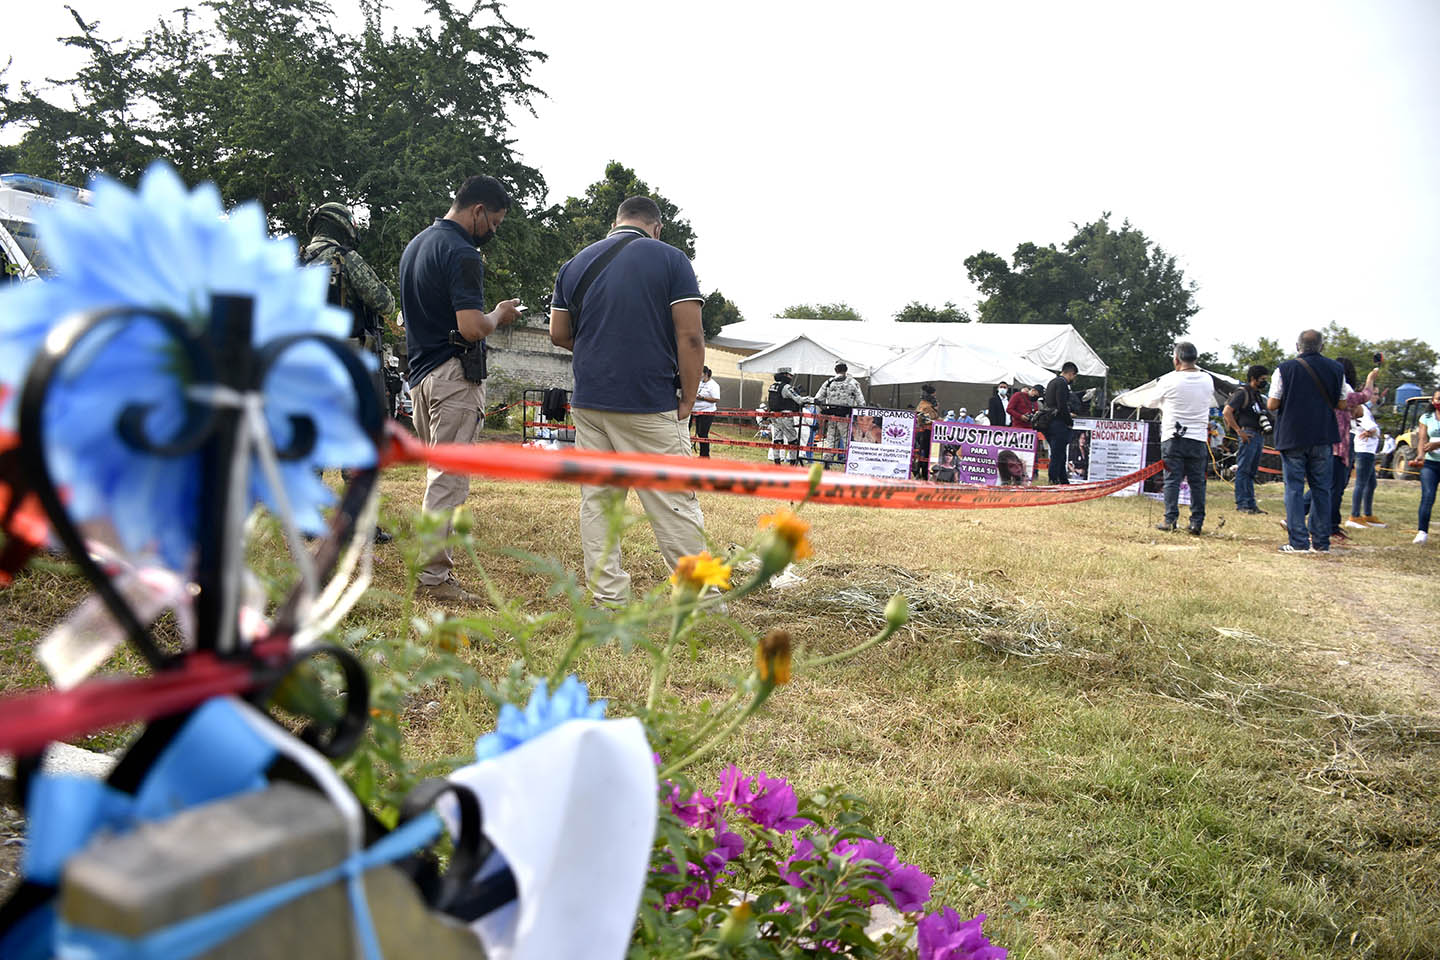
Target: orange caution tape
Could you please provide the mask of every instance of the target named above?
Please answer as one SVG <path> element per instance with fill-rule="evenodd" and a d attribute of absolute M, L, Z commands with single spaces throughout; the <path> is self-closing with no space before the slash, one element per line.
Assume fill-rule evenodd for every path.
<path fill-rule="evenodd" d="M 447 444 L 427 446 L 401 428 L 392 427 L 381 466 L 424 464 L 444 470 L 515 481 L 548 481 L 676 491 L 689 490 L 745 495 L 796 502 L 809 494 L 808 471 L 764 465 L 730 465 L 695 457 L 577 450 L 557 451 L 498 444 Z M 896 508 L 979 509 L 1055 505 L 1102 498 L 1159 473 L 1164 463 L 1158 462 L 1121 478 L 1060 486 L 1028 487 L 993 487 L 876 479 L 851 474 L 825 473 L 813 498 L 818 503 Z"/>

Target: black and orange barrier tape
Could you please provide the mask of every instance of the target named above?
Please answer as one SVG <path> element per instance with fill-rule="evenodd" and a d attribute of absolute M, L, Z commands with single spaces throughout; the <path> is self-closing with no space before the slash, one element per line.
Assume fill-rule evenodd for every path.
<path fill-rule="evenodd" d="M 829 421 L 848 422 L 851 417 L 844 415 L 831 415 L 801 411 L 777 411 L 733 409 L 718 409 L 711 411 L 693 411 L 692 416 L 707 416 L 718 419 L 752 420 L 756 418 L 778 418 L 789 417 L 798 418 L 808 421 Z M 539 401 L 523 401 L 526 407 L 542 407 L 543 403 Z M 573 408 L 567 403 L 564 408 L 568 411 Z M 555 422 L 545 424 L 553 426 Z"/>
<path fill-rule="evenodd" d="M 531 482 L 559 482 L 674 491 L 688 490 L 743 495 L 798 502 L 810 495 L 809 471 L 765 465 L 744 465 L 737 461 L 720 462 L 694 457 L 579 450 L 555 451 L 499 444 L 446 444 L 427 446 L 403 429 L 391 427 L 381 465 L 424 464 L 444 470 L 505 480 Z M 823 474 L 812 500 L 823 504 L 896 508 L 975 509 L 1057 505 L 1100 498 L 1147 479 L 1164 468 L 1159 461 L 1121 478 L 1060 486 L 1026 487 L 975 486 L 878 479 L 849 474 Z"/>

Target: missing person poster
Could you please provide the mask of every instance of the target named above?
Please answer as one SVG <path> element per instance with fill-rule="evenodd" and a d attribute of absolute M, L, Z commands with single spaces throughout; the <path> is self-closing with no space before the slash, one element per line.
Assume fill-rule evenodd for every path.
<path fill-rule="evenodd" d="M 1150 423 L 1145 421 L 1123 421 L 1076 418 L 1067 454 L 1067 464 L 1072 481 L 1105 480 L 1121 477 L 1146 467 L 1146 449 Z M 1115 496 L 1133 496 L 1141 492 L 1141 483 L 1116 492 Z"/>
<path fill-rule="evenodd" d="M 846 454 L 845 472 L 869 476 L 904 479 L 909 477 L 917 416 L 914 411 L 861 407 L 854 407 L 851 412 L 849 442 Z"/>
<path fill-rule="evenodd" d="M 980 484 L 994 486 L 1025 486 L 1031 483 L 1036 453 L 1036 432 L 1032 430 L 990 426 L 937 420 L 932 424 L 930 448 L 930 480 L 941 483 Z"/>

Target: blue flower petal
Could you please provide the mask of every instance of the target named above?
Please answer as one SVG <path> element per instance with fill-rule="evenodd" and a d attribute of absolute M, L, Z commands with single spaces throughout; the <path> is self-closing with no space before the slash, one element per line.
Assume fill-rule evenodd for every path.
<path fill-rule="evenodd" d="M 312 332 L 343 338 L 349 332 L 349 314 L 326 303 L 327 273 L 298 266 L 294 241 L 269 237 L 263 209 L 250 202 L 225 213 L 218 190 L 208 183 L 190 191 L 171 167 L 158 162 L 145 173 L 136 192 L 102 176 L 91 183 L 92 204 L 61 202 L 37 211 L 37 232 L 57 275 L 51 280 L 14 285 L 0 292 L 0 387 L 9 388 L 0 407 L 0 427 L 15 427 L 18 393 L 38 350 L 53 326 L 77 311 L 119 306 L 171 311 L 200 331 L 208 327 L 211 296 L 217 293 L 248 295 L 255 300 L 253 341 L 257 348 L 279 336 Z M 127 447 L 115 431 L 120 416 L 130 404 L 147 405 L 146 428 L 158 442 L 171 438 L 185 420 L 181 352 L 162 335 L 157 325 L 137 322 L 116 334 L 96 339 L 81 356 L 70 357 L 46 400 L 47 456 L 76 522 L 109 519 L 126 550 L 157 551 L 164 563 L 182 569 L 194 555 L 199 490 L 198 457 L 158 458 Z M 292 416 L 305 417 L 316 426 L 316 443 L 305 458 L 280 465 L 281 484 L 302 530 L 317 531 L 324 525 L 318 511 L 335 499 L 315 471 L 328 466 L 363 467 L 376 463 L 376 447 L 355 420 L 358 403 L 344 366 L 316 346 L 292 349 L 275 365 L 262 388 L 267 421 L 278 445 L 289 441 Z M 280 499 L 256 461 L 252 463 L 251 499 L 275 509 Z"/>
<path fill-rule="evenodd" d="M 476 745 L 477 761 L 492 758 L 518 746 L 568 721 L 576 719 L 603 719 L 607 704 L 604 699 L 590 703 L 587 686 L 572 675 L 564 680 L 553 696 L 549 696 L 546 681 L 540 681 L 534 689 L 523 711 L 511 704 L 501 706 L 495 732 L 478 738 Z"/>

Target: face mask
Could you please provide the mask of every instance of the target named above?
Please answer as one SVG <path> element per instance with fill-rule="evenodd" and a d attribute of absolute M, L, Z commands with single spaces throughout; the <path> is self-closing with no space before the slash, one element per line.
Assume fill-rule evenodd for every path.
<path fill-rule="evenodd" d="M 494 237 L 495 232 L 493 228 L 489 227 L 487 219 L 486 222 L 486 233 L 477 236 L 472 230 L 471 236 L 472 242 L 477 248 L 484 246 Z"/>
<path fill-rule="evenodd" d="M 998 394 L 1003 397 L 1008 394 L 1008 389 L 1002 387 L 998 389 Z"/>

